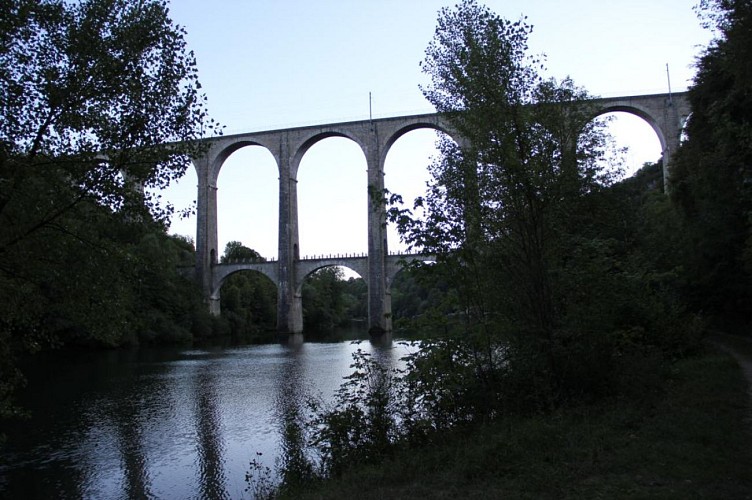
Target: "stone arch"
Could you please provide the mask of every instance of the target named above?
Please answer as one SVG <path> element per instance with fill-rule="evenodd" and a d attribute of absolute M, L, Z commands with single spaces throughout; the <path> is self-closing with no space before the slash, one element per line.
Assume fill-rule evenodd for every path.
<path fill-rule="evenodd" d="M 396 278 L 400 273 L 405 271 L 405 268 L 402 266 L 394 266 L 387 270 L 386 280 L 386 288 L 387 292 L 391 293 L 392 286 Z"/>
<path fill-rule="evenodd" d="M 431 129 L 444 134 L 448 136 L 458 144 L 460 144 L 458 133 L 452 130 L 446 125 L 437 120 L 436 122 L 425 120 L 417 120 L 417 121 L 399 128 L 389 135 L 384 143 L 382 148 L 380 162 L 384 165 L 388 153 L 391 148 L 401 137 L 410 132 L 421 129 Z"/>
<path fill-rule="evenodd" d="M 217 219 L 217 250 L 222 256 L 227 242 L 237 240 L 258 252 L 266 258 L 276 259 L 278 255 L 279 205 L 279 189 L 280 165 L 270 149 L 259 142 L 245 139 L 228 144 L 215 159 L 214 182 Z"/>
<path fill-rule="evenodd" d="M 660 143 L 661 151 L 665 151 L 667 147 L 667 142 L 666 133 L 662 128 L 657 117 L 654 117 L 650 111 L 640 106 L 633 104 L 629 105 L 619 104 L 613 104 L 600 107 L 589 120 L 593 120 L 608 113 L 619 112 L 627 113 L 642 119 L 651 127 L 656 134 Z"/>
<path fill-rule="evenodd" d="M 296 281 L 296 294 L 301 296 L 302 292 L 302 288 L 306 278 L 313 275 L 313 274 L 322 269 L 333 267 L 344 267 L 358 274 L 361 279 L 366 279 L 366 275 L 363 274 L 364 270 L 358 268 L 358 266 L 353 266 L 352 264 L 335 262 L 328 262 L 326 263 L 322 263 L 305 270 L 305 272 L 301 273 Z"/>
<path fill-rule="evenodd" d="M 343 131 L 333 129 L 315 133 L 304 139 L 297 148 L 294 154 L 291 165 L 291 175 L 297 179 L 299 165 L 306 153 L 316 144 L 328 138 L 337 137 L 347 139 L 357 144 L 365 158 L 367 149 L 364 142 L 357 135 Z"/>
<path fill-rule="evenodd" d="M 215 272 L 214 282 L 212 289 L 211 298 L 214 300 L 219 300 L 221 289 L 229 277 L 241 272 L 252 272 L 263 276 L 274 285 L 275 289 L 279 289 L 279 285 L 277 281 L 277 277 L 275 273 L 270 271 L 268 267 L 264 266 L 258 266 L 238 264 L 237 265 L 221 266 L 225 268 L 220 271 Z"/>
<path fill-rule="evenodd" d="M 412 209 L 414 199 L 419 196 L 424 196 L 426 191 L 426 182 L 430 181 L 430 171 L 431 159 L 440 157 L 440 151 L 437 147 L 440 133 L 450 140 L 458 144 L 456 138 L 457 134 L 450 133 L 449 128 L 445 126 L 438 120 L 434 122 L 423 120 L 418 120 L 413 123 L 400 127 L 388 136 L 382 151 L 381 165 L 384 181 L 384 188 L 391 194 L 398 194 L 402 196 L 403 208 Z M 403 243 L 395 225 L 387 221 L 383 246 L 384 250 L 402 252 L 407 250 L 407 245 Z M 430 144 L 427 135 L 412 134 L 416 132 L 432 132 Z M 416 135 L 421 137 L 418 144 L 413 140 Z"/>
<path fill-rule="evenodd" d="M 304 279 L 319 270 L 328 267 L 344 267 L 356 273 L 364 279 L 367 279 L 368 267 L 367 257 L 363 256 L 358 258 L 336 257 L 312 260 L 304 260 L 296 263 L 296 281 L 295 286 L 298 291 L 302 286 Z"/>
<path fill-rule="evenodd" d="M 201 175 L 201 170 L 197 161 L 196 158 L 190 158 L 189 162 L 194 171 L 197 178 Z"/>
<path fill-rule="evenodd" d="M 392 255 L 388 257 L 386 269 L 386 289 L 389 291 L 397 275 L 405 270 L 406 266 L 403 265 L 403 261 L 406 263 L 420 261 L 426 264 L 436 262 L 435 256 L 424 255 L 416 254 L 417 255 L 406 256 Z"/>
<path fill-rule="evenodd" d="M 183 216 L 186 210 L 197 204 L 197 186 L 199 182 L 199 166 L 194 158 L 189 158 L 185 172 L 179 178 L 172 180 L 166 188 L 160 191 L 160 195 L 166 201 L 172 204 L 175 210 L 170 219 L 169 233 L 188 236 L 195 241 L 196 233 L 196 225 L 197 217 L 195 212 L 186 217 Z"/>
<path fill-rule="evenodd" d="M 332 254 L 341 252 L 360 253 L 367 249 L 367 213 L 368 161 L 365 147 L 355 134 L 346 134 L 335 131 L 324 131 L 310 136 L 300 145 L 290 166 L 291 191 L 295 191 L 294 205 L 298 216 L 296 241 L 299 245 L 300 257 L 313 254 Z M 346 233 L 355 237 L 345 237 Z"/>
<path fill-rule="evenodd" d="M 223 146 L 213 157 L 210 167 L 209 178 L 210 184 L 216 185 L 217 180 L 223 165 L 232 154 L 245 147 L 252 146 L 258 146 L 263 148 L 271 154 L 275 161 L 279 173 L 280 169 L 280 163 L 278 155 L 275 154 L 275 148 L 274 148 L 257 140 L 239 139 Z"/>

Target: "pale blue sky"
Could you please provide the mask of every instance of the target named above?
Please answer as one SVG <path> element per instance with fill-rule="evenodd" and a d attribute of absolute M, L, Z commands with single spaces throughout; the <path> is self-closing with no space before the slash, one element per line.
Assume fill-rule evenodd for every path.
<path fill-rule="evenodd" d="M 418 68 L 434 30 L 438 9 L 457 2 L 438 0 L 213 0 L 171 0 L 172 19 L 186 28 L 189 47 L 196 53 L 200 80 L 208 97 L 209 113 L 232 133 L 368 118 L 371 91 L 374 117 L 432 112 L 417 86 L 427 81 Z M 586 0 L 550 1 L 490 0 L 484 3 L 504 18 L 517 19 L 524 14 L 535 28 L 530 38 L 531 52 L 547 54 L 548 75 L 560 78 L 568 75 L 591 93 L 604 96 L 667 92 L 666 62 L 670 67 L 672 91 L 686 90 L 694 73 L 693 61 L 710 36 L 700 25 L 692 9 L 694 0 Z M 345 139 L 330 138 L 314 146 L 304 158 L 299 173 L 300 251 L 302 255 L 366 251 L 366 199 L 365 160 L 356 146 Z M 239 240 L 268 257 L 276 257 L 278 173 L 270 154 L 258 147 L 242 149 L 227 160 L 218 181 L 220 249 L 228 240 Z M 433 141 L 431 131 L 415 131 L 397 142 L 386 163 L 387 188 L 411 197 L 419 194 L 427 177 L 425 171 Z M 631 170 L 660 156 L 659 142 L 647 125 L 637 120 L 619 119 L 617 138 L 631 149 L 626 163 Z M 167 194 L 179 207 L 195 197 L 195 176 L 192 172 Z M 174 222 L 171 231 L 195 237 L 195 219 Z M 390 249 L 400 249 L 395 235 L 390 236 Z"/>

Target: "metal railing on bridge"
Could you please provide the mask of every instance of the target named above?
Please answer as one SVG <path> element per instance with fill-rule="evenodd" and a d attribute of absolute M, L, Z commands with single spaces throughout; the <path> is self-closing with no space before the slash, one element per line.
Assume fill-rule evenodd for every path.
<path fill-rule="evenodd" d="M 369 257 L 367 253 L 344 253 L 318 254 L 302 256 L 296 261 L 334 260 L 351 259 L 360 259 Z M 267 264 L 279 262 L 277 259 L 253 258 L 246 258 L 244 259 L 229 259 L 219 263 L 220 265 L 225 264 Z M 397 257 L 404 256 L 406 257 L 411 256 L 428 255 L 423 252 L 415 251 L 390 251 L 387 255 Z"/>

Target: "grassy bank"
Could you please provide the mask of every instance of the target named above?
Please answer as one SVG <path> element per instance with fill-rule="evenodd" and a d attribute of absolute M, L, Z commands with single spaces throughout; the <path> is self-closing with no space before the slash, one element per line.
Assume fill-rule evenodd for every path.
<path fill-rule="evenodd" d="M 561 410 L 551 415 L 528 418 L 507 418 L 489 425 L 441 436 L 434 444 L 420 448 L 396 451 L 392 458 L 376 466 L 361 467 L 338 479 L 319 484 L 295 498 L 578 498 L 752 498 L 752 439 L 746 383 L 736 363 L 727 355 L 710 352 L 670 366 L 663 391 L 636 396 L 633 400 L 616 400 Z"/>

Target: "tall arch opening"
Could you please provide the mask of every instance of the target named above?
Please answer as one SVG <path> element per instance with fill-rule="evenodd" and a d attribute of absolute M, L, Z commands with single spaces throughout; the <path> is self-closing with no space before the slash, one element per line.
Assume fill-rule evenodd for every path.
<path fill-rule="evenodd" d="M 222 165 L 217 181 L 217 198 L 218 238 L 219 252 L 223 254 L 229 242 L 237 241 L 254 250 L 267 259 L 276 259 L 278 251 L 279 187 L 279 174 L 275 159 L 265 147 L 250 145 L 241 148 L 231 154 Z"/>
<path fill-rule="evenodd" d="M 340 254 L 366 253 L 368 248 L 367 231 L 367 163 L 363 152 L 355 141 L 341 137 L 328 137 L 318 141 L 305 152 L 298 167 L 297 180 L 299 251 L 301 257 Z"/>
<path fill-rule="evenodd" d="M 384 165 L 385 177 L 385 187 L 390 193 L 400 195 L 404 203 L 403 207 L 412 210 L 415 198 L 426 194 L 426 185 L 430 178 L 429 168 L 434 158 L 438 158 L 439 154 L 437 143 L 440 132 L 429 128 L 420 128 L 408 132 L 399 137 L 392 145 L 387 153 Z M 390 253 L 407 251 L 407 245 L 401 241 L 396 225 L 387 224 L 387 236 Z"/>
<path fill-rule="evenodd" d="M 660 162 L 662 155 L 660 139 L 655 131 L 646 120 L 632 113 L 624 111 L 613 111 L 601 115 L 595 119 L 605 121 L 605 129 L 613 139 L 617 155 L 614 160 L 622 165 L 622 178 L 631 177 L 645 165 Z"/>

